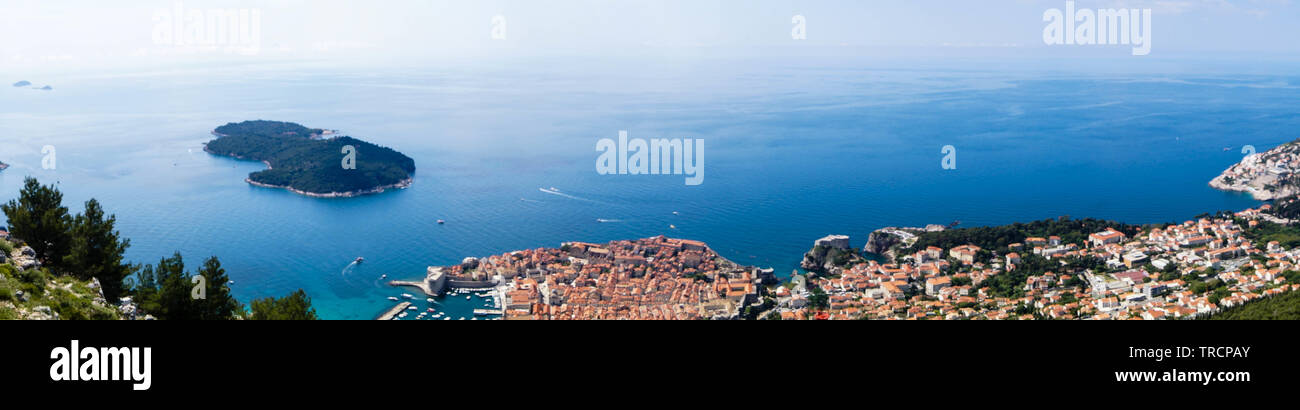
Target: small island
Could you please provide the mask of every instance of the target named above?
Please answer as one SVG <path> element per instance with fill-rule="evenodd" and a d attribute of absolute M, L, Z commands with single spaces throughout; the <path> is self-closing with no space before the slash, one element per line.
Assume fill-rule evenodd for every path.
<path fill-rule="evenodd" d="M 0 171 L 2 171 L 8 168 L 9 166 L 9 165 L 3 162 L 0 162 Z"/>
<path fill-rule="evenodd" d="M 25 87 L 30 86 L 33 84 L 28 81 L 24 80 L 17 82 L 13 84 L 13 87 Z"/>
<path fill-rule="evenodd" d="M 407 188 L 412 182 L 415 169 L 414 160 L 397 151 L 347 136 L 335 137 L 332 131 L 308 128 L 296 123 L 258 120 L 226 124 L 212 131 L 217 138 L 205 144 L 204 150 L 210 154 L 264 162 L 268 169 L 250 174 L 246 182 L 256 186 L 284 189 L 302 195 L 321 198 L 337 198 L 379 193 L 392 188 Z M 345 168 L 345 146 L 354 146 L 355 167 Z"/>

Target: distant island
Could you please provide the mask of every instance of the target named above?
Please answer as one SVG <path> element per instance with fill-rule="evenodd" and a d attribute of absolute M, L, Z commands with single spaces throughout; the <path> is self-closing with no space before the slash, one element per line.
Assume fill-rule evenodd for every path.
<path fill-rule="evenodd" d="M 0 162 L 0 171 L 2 171 L 8 168 L 9 166 L 9 165 L 3 162 Z"/>
<path fill-rule="evenodd" d="M 1293 141 L 1264 152 L 1248 155 L 1211 181 L 1210 186 L 1222 190 L 1250 193 L 1257 200 L 1266 201 L 1294 196 L 1300 193 L 1300 176 L 1300 145 Z"/>
<path fill-rule="evenodd" d="M 28 81 L 24 80 L 23 81 L 19 81 L 13 84 L 14 87 L 24 87 L 32 85 L 33 84 Z"/>
<path fill-rule="evenodd" d="M 306 196 L 326 198 L 349 197 L 383 192 L 388 189 L 410 187 L 415 169 L 414 160 L 394 150 L 347 136 L 332 137 L 335 132 L 309 128 L 295 123 L 257 120 L 226 124 L 212 131 L 218 137 L 205 145 L 204 150 L 210 154 L 264 162 L 268 169 L 250 174 L 246 182 L 256 186 L 285 189 Z M 344 169 L 344 146 L 355 147 L 355 169 Z"/>

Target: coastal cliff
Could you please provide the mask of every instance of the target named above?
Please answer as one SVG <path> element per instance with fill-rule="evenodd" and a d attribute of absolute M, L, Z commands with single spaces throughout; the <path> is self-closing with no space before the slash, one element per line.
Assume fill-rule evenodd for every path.
<path fill-rule="evenodd" d="M 912 245 L 917 241 L 918 235 L 928 232 L 941 232 L 948 229 L 944 226 L 931 224 L 924 228 L 908 227 L 888 227 L 879 229 L 871 233 L 863 249 L 864 253 L 874 254 L 883 256 L 892 261 L 895 256 L 895 249 Z"/>
<path fill-rule="evenodd" d="M 862 259 L 853 249 L 850 243 L 850 237 L 845 235 L 831 235 L 815 241 L 813 248 L 804 255 L 800 265 L 802 269 L 811 272 L 834 275 L 839 274 L 843 266 L 848 265 Z"/>
<path fill-rule="evenodd" d="M 1209 182 L 1210 186 L 1216 189 L 1228 191 L 1250 193 L 1255 200 L 1266 201 L 1294 196 L 1300 193 L 1300 177 L 1296 177 L 1300 169 L 1300 144 L 1291 142 L 1261 153 L 1247 155 L 1238 163 L 1229 168 Z"/>

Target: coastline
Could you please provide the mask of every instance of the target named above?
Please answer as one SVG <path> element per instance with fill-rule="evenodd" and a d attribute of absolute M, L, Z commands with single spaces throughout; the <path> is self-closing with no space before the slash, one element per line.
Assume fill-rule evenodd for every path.
<path fill-rule="evenodd" d="M 252 185 L 264 188 L 283 189 L 293 193 L 309 197 L 318 198 L 348 198 L 367 195 L 383 193 L 389 189 L 407 189 L 413 182 L 413 177 L 408 177 L 407 179 L 391 184 L 363 190 L 343 192 L 315 193 L 305 191 L 288 186 L 282 186 L 263 183 L 251 180 L 251 178 L 246 178 L 244 181 Z"/>
<path fill-rule="evenodd" d="M 1210 187 L 1223 191 L 1232 192 L 1249 193 L 1256 201 L 1270 201 L 1276 199 L 1274 193 L 1267 191 L 1258 190 L 1250 186 L 1227 185 L 1223 180 L 1226 175 L 1220 175 L 1208 182 Z"/>
<path fill-rule="evenodd" d="M 348 198 L 374 194 L 379 194 L 385 192 L 390 189 L 405 189 L 410 187 L 415 177 L 411 176 L 396 183 L 367 189 L 353 191 L 320 193 L 310 192 L 295 188 L 291 186 L 285 186 L 270 184 L 254 181 L 250 178 L 245 178 L 245 182 L 251 185 L 264 188 L 281 189 L 300 195 L 315 198 Z M 209 149 L 206 142 L 203 147 L 203 151 L 212 155 L 225 157 L 248 161 L 255 161 L 248 158 L 236 155 L 218 153 Z M 264 164 L 268 170 L 273 168 L 271 164 L 267 161 L 259 161 Z M 223 135 L 214 131 L 213 135 Z"/>

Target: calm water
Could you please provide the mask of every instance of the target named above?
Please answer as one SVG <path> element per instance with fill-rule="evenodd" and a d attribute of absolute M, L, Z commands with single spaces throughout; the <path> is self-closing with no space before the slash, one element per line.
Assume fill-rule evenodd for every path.
<path fill-rule="evenodd" d="M 1063 216 L 1108 218 L 1136 223 L 1180 221 L 1207 211 L 1255 206 L 1250 198 L 1209 189 L 1207 180 L 1239 159 L 1244 143 L 1263 150 L 1297 137 L 1300 77 L 1225 69 L 1209 74 L 1079 74 L 1045 69 L 1008 72 L 929 65 L 922 68 L 833 61 L 764 64 L 655 61 L 604 61 L 371 70 L 274 65 L 240 66 L 131 74 L 13 75 L 4 84 L 24 79 L 56 88 L 50 92 L 0 88 L 0 159 L 14 166 L 0 174 L 0 202 L 15 197 L 25 174 L 59 185 L 76 212 L 85 198 L 96 197 L 118 216 L 120 230 L 133 241 L 128 257 L 146 264 L 180 250 L 192 268 L 212 254 L 221 257 L 241 301 L 306 289 L 323 318 L 368 320 L 392 305 L 384 298 L 410 291 L 383 287 L 378 277 L 420 278 L 426 266 L 457 263 L 463 258 L 559 244 L 569 240 L 599 241 L 665 235 L 704 240 L 729 259 L 790 272 L 814 239 L 833 233 L 851 234 L 857 247 L 877 227 L 962 221 L 966 227 Z M 261 118 L 333 129 L 399 150 L 414 158 L 419 169 L 412 189 L 352 199 L 313 199 L 246 185 L 242 178 L 263 165 L 213 157 L 200 151 L 212 128 L 227 122 Z M 705 183 L 687 187 L 680 176 L 600 176 L 594 171 L 596 139 L 613 137 L 627 129 L 632 137 L 705 138 Z M 462 296 L 441 301 L 453 316 L 466 316 L 483 302 Z M 940 148 L 947 144 L 958 148 L 958 170 L 942 171 Z M 41 170 L 41 146 L 57 148 L 57 170 Z M 357 255 L 368 262 L 344 271 Z M 554 186 L 566 195 L 541 192 Z"/>

